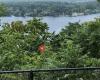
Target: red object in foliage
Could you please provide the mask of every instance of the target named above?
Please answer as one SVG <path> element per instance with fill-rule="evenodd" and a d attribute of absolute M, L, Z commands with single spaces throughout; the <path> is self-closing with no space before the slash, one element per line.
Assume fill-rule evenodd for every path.
<path fill-rule="evenodd" d="M 38 50 L 40 53 L 44 53 L 45 51 L 45 44 L 43 43 L 38 46 Z"/>

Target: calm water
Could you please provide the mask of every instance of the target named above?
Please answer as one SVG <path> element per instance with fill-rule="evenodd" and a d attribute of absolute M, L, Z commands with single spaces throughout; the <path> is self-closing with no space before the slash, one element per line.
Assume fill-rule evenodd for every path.
<path fill-rule="evenodd" d="M 82 16 L 72 17 L 62 16 L 64 17 L 42 17 L 42 21 L 47 23 L 49 27 L 49 31 L 51 32 L 56 31 L 56 33 L 60 31 L 64 26 L 68 25 L 69 22 L 74 23 L 74 22 L 78 22 L 82 23 L 87 21 L 96 20 L 94 19 L 100 17 L 100 12 L 99 14 L 95 14 Z M 32 17 L 17 17 L 11 16 L 13 17 L 0 17 L 2 26 L 4 23 L 11 23 L 13 21 L 18 21 L 19 20 L 24 22 L 25 23 L 27 22 L 25 21 L 32 19 Z"/>

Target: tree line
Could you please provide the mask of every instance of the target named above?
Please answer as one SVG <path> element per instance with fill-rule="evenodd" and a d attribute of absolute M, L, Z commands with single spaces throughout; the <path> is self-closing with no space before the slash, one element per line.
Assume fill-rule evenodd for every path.
<path fill-rule="evenodd" d="M 64 16 L 69 15 L 67 16 L 72 16 L 73 13 L 83 13 L 84 15 L 98 13 L 100 12 L 100 4 L 95 1 L 91 2 L 85 2 L 75 3 L 59 2 L 55 2 L 49 1 L 45 2 L 45 1 L 43 2 L 37 1 L 35 2 L 16 2 L 14 3 L 13 1 L 13 4 L 9 2 L 5 3 L 5 5 L 6 5 L 8 9 L 7 16 L 12 16 L 10 15 L 19 16 L 40 16 L 38 17 L 45 16 Z"/>

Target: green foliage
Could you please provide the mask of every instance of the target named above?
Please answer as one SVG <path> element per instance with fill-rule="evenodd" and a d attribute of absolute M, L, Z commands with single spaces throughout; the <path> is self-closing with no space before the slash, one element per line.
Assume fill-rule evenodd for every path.
<path fill-rule="evenodd" d="M 53 33 L 49 33 L 48 30 L 49 29 L 46 23 L 42 23 L 40 19 L 38 19 L 34 18 L 26 23 L 27 24 L 23 24 L 23 22 L 19 21 L 13 22 L 10 24 L 6 24 L 2 26 L 3 28 L 4 29 L 0 30 L 0 70 L 18 70 L 35 69 L 39 69 L 43 68 L 47 69 L 54 68 L 63 68 L 84 67 L 100 67 L 100 19 L 97 19 L 94 21 L 87 22 L 82 24 L 76 23 L 69 23 L 69 26 L 67 26 L 58 34 Z M 61 72 L 58 79 L 66 80 L 64 79 L 70 80 L 74 80 L 78 78 L 86 80 L 93 80 L 99 76 L 98 73 L 79 72 L 75 74 L 63 74 Z M 46 51 L 42 54 L 41 55 L 38 51 L 38 47 L 40 43 L 41 43 L 44 42 L 46 46 Z M 4 5 L 0 5 L 0 16 L 5 16 L 6 14 L 7 9 Z M 50 74 L 49 75 L 48 79 L 55 79 L 58 74 L 54 75 Z M 44 77 L 48 75 L 49 74 L 38 74 L 37 76 L 38 78 L 38 75 L 41 80 L 44 79 L 41 77 Z M 10 79 L 16 78 L 15 75 L 11 76 L 8 76 L 7 74 L 7 78 L 12 78 Z"/>
<path fill-rule="evenodd" d="M 38 52 L 34 48 L 38 47 L 38 44 L 40 44 L 43 38 L 47 33 L 48 35 L 47 29 L 48 31 L 48 28 L 46 24 L 39 21 L 41 20 L 37 19 L 33 19 L 33 20 L 26 22 L 28 23 L 24 25 L 23 23 L 19 21 L 14 22 L 13 21 L 11 25 L 7 24 L 4 25 L 2 30 L 0 32 L 1 41 L 0 46 L 0 69 L 5 70 L 21 69 L 21 67 L 29 65 L 28 67 L 31 67 L 31 64 L 33 67 L 34 61 L 32 59 L 35 53 L 34 52 Z M 38 42 L 38 38 L 41 37 L 41 38 Z M 36 55 L 37 54 L 39 53 L 36 53 Z"/>
<path fill-rule="evenodd" d="M 70 25 L 68 26 L 64 29 L 63 28 L 62 32 L 59 34 L 63 36 L 65 35 L 64 39 L 65 38 L 64 40 L 63 38 L 61 43 L 63 43 L 65 39 L 68 39 L 73 41 L 73 44 L 78 45 L 80 46 L 79 50 L 81 50 L 81 53 L 79 54 L 83 55 L 86 54 L 91 57 L 96 58 L 100 58 L 99 51 L 100 53 L 99 48 L 100 50 L 99 46 L 100 46 L 99 44 L 100 40 L 99 42 L 100 38 L 99 40 L 100 36 L 100 31 L 99 33 L 100 27 L 99 28 L 100 23 L 100 19 L 96 19 L 96 21 L 93 21 L 82 24 L 81 25 L 77 23 L 72 24 L 68 24 Z"/>
<path fill-rule="evenodd" d="M 0 32 L 0 69 L 3 70 L 12 70 L 25 69 L 23 70 L 30 69 L 39 69 L 44 68 L 46 69 L 55 68 L 82 67 L 100 67 L 100 47 L 99 49 L 100 43 L 100 23 L 100 19 L 97 19 L 94 21 L 87 22 L 82 24 L 76 23 L 71 23 L 63 29 L 62 30 L 59 34 L 51 33 L 48 32 L 48 27 L 46 23 L 42 23 L 40 19 L 38 19 L 34 18 L 34 19 L 29 21 L 25 24 L 24 24 L 20 21 L 13 22 L 10 24 L 5 24 Z M 67 75 L 60 74 L 62 75 L 61 77 L 65 79 L 72 80 L 76 79 L 78 75 L 81 79 L 87 80 L 87 78 L 91 80 L 98 76 L 97 73 L 91 74 L 93 73 L 82 72 L 78 72 L 80 73 Z M 42 54 L 38 53 L 38 45 L 42 42 L 44 42 L 46 46 L 46 51 Z M 53 77 L 51 74 L 49 77 Z M 67 79 L 66 77 L 62 77 L 63 76 L 67 76 Z M 43 74 L 39 75 L 42 76 Z M 46 76 L 45 74 L 44 78 Z"/>
<path fill-rule="evenodd" d="M 7 10 L 6 6 L 5 6 L 2 4 L 0 4 L 0 16 L 6 16 L 7 14 Z"/>
<path fill-rule="evenodd" d="M 9 9 L 8 8 L 8 12 L 7 16 L 11 15 L 18 16 L 30 16 L 34 17 L 33 16 L 37 17 L 38 15 L 38 17 L 45 16 L 62 16 L 60 15 L 65 16 L 63 15 L 67 16 L 66 15 L 72 16 L 74 12 L 75 13 L 82 13 L 86 15 L 90 14 L 99 13 L 100 13 L 100 7 L 99 3 L 95 1 L 91 1 L 87 2 L 86 0 L 86 2 L 78 3 L 71 3 L 60 1 L 61 2 L 57 1 L 58 2 L 54 1 L 56 2 L 52 1 L 39 1 L 35 0 L 37 1 L 30 1 L 27 3 L 24 1 L 20 1 L 20 3 L 16 1 L 17 2 L 13 2 L 13 4 L 10 2 L 5 3 L 5 4 Z"/>

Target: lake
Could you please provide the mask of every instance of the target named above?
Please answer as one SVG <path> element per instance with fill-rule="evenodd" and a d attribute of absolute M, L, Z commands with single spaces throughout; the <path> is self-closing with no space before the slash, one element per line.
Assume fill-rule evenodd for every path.
<path fill-rule="evenodd" d="M 47 23 L 49 27 L 49 31 L 51 32 L 55 31 L 57 34 L 63 27 L 64 29 L 64 26 L 68 25 L 69 22 L 73 23 L 76 22 L 85 23 L 83 22 L 89 21 L 96 20 L 94 19 L 100 17 L 100 13 L 96 14 L 94 14 L 81 16 L 73 17 L 64 16 L 58 17 L 47 17 L 49 16 L 43 17 L 39 17 L 42 18 L 42 22 L 43 22 Z M 33 17 L 16 17 L 12 16 L 10 17 L 0 17 L 1 21 L 1 25 L 3 25 L 5 23 L 11 23 L 13 21 L 18 21 L 19 20 L 24 22 L 25 23 L 29 20 L 33 19 L 31 18 Z"/>

